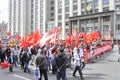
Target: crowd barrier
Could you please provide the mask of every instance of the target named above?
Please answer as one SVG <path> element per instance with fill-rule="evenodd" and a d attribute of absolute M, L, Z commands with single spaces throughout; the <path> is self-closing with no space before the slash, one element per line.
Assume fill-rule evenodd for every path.
<path fill-rule="evenodd" d="M 94 56 L 94 58 L 95 58 L 101 55 L 101 54 L 105 54 L 104 53 L 109 51 L 112 50 L 112 44 L 107 44 L 101 47 L 97 47 L 99 48 L 94 49 L 94 55 L 93 54 L 92 56 L 91 51 L 88 50 L 84 51 L 84 53 L 85 57 L 84 55 L 85 62 L 87 62 Z"/>

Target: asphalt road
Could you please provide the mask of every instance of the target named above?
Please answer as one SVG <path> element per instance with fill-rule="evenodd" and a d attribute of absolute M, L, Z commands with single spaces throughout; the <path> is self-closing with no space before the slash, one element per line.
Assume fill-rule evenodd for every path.
<path fill-rule="evenodd" d="M 104 54 L 100 57 L 95 60 L 95 63 L 90 63 L 86 64 L 86 65 L 83 71 L 83 75 L 85 80 L 120 80 L 120 75 L 119 77 L 120 71 L 120 63 L 117 62 L 118 58 L 118 48 L 116 47 L 110 52 L 108 52 Z M 31 74 L 25 73 L 21 70 L 18 68 L 14 68 L 14 72 L 9 72 L 9 70 L 7 69 L 4 70 L 0 69 L 0 80 L 37 80 L 39 79 L 35 78 L 34 79 L 33 70 Z M 75 78 L 72 75 L 73 70 L 67 69 L 67 76 L 68 80 L 80 80 L 80 78 L 78 73 L 78 71 L 76 75 L 79 77 Z M 49 80 L 56 80 L 56 79 L 55 75 L 51 74 L 51 72 L 48 72 L 48 76 Z"/>

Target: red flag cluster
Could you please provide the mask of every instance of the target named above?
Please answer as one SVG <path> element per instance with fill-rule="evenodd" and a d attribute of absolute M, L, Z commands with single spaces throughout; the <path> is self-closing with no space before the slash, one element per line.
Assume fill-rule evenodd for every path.
<path fill-rule="evenodd" d="M 72 33 L 72 35 L 68 35 L 65 41 L 65 43 L 68 43 L 68 44 L 74 43 L 75 46 L 79 45 L 80 44 L 80 39 L 83 39 L 84 42 L 88 43 L 88 44 L 91 44 L 93 41 L 100 39 L 100 33 L 96 31 L 93 31 L 94 32 L 88 33 L 87 35 L 85 32 L 82 32 L 78 34 L 74 31 L 75 33 Z M 76 34 L 75 34 L 76 33 Z"/>
<path fill-rule="evenodd" d="M 22 46 L 23 48 L 27 48 L 27 47 L 35 44 L 39 44 L 41 46 L 46 45 L 44 44 L 55 43 L 60 31 L 63 29 L 61 27 L 57 27 L 53 29 L 48 31 L 48 32 L 43 35 L 40 35 L 38 30 L 33 33 L 34 34 L 29 34 L 28 36 L 23 38 L 20 43 L 19 46 Z"/>
<path fill-rule="evenodd" d="M 23 48 L 27 48 L 28 46 L 36 44 L 40 39 L 42 36 L 43 35 L 40 35 L 38 30 L 34 32 L 35 33 L 30 34 L 26 37 L 23 38 L 20 43 L 19 46 L 22 46 Z"/>
<path fill-rule="evenodd" d="M 39 42 L 40 46 L 42 46 L 46 44 L 53 43 L 55 43 L 57 38 L 58 38 L 59 34 L 62 30 L 62 27 L 56 27 L 52 30 L 49 30 L 48 32 L 44 34 L 42 38 L 41 38 Z"/>

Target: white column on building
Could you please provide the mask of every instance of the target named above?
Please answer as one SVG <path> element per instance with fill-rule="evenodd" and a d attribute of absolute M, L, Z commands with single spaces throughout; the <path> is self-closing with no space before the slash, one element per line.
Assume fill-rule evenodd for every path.
<path fill-rule="evenodd" d="M 69 0 L 70 2 L 70 12 L 69 13 L 71 18 L 73 15 L 73 0 Z"/>
<path fill-rule="evenodd" d="M 100 0 L 98 2 L 99 6 L 98 4 L 99 12 L 101 12 L 103 11 L 103 2 L 104 1 Z"/>
<path fill-rule="evenodd" d="M 81 0 L 78 0 L 78 15 L 81 15 Z"/>
<path fill-rule="evenodd" d="M 62 38 L 64 41 L 65 37 L 65 0 L 62 0 Z"/>
<path fill-rule="evenodd" d="M 26 28 L 26 10 L 27 12 L 26 7 L 26 0 L 23 0 L 22 7 L 22 19 L 21 32 L 22 36 L 26 36 L 27 35 L 26 32 L 27 31 Z"/>
<path fill-rule="evenodd" d="M 35 9 L 36 3 L 35 5 L 36 0 L 34 0 L 33 5 L 34 5 L 33 12 L 33 33 L 35 30 L 35 21 L 36 23 L 35 18 L 35 13 L 36 13 Z"/>
<path fill-rule="evenodd" d="M 115 10 L 115 0 L 110 0 L 109 2 L 110 10 Z"/>
<path fill-rule="evenodd" d="M 47 3 L 46 5 L 47 1 L 46 3 L 47 0 L 43 0 L 43 33 L 47 32 L 46 31 L 46 14 L 47 8 L 46 10 Z"/>
<path fill-rule="evenodd" d="M 55 0 L 55 5 L 54 3 L 55 7 L 55 26 L 58 26 L 58 0 Z"/>
<path fill-rule="evenodd" d="M 12 16 L 11 23 L 11 34 L 13 34 L 14 30 L 13 26 L 14 28 L 14 7 L 10 7 L 12 8 L 11 16 L 12 14 L 11 18 Z M 12 6 L 14 6 L 14 0 L 12 0 Z"/>
<path fill-rule="evenodd" d="M 38 28 L 40 32 L 40 0 L 38 0 Z"/>
<path fill-rule="evenodd" d="M 19 9 L 18 5 L 19 7 L 19 0 L 16 0 L 16 35 L 18 32 L 18 26 L 19 24 L 18 23 L 19 19 L 18 21 L 19 17 L 18 19 L 19 12 L 18 14 Z"/>

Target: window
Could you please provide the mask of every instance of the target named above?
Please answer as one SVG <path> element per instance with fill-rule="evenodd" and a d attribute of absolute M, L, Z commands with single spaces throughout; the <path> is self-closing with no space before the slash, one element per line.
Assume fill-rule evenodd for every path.
<path fill-rule="evenodd" d="M 98 9 L 95 9 L 95 13 L 99 12 L 98 11 Z"/>
<path fill-rule="evenodd" d="M 109 7 L 104 7 L 103 10 L 103 12 L 109 11 Z"/>
<path fill-rule="evenodd" d="M 79 1 L 77 0 L 73 0 L 73 3 L 77 3 Z"/>
<path fill-rule="evenodd" d="M 115 0 L 115 2 L 120 2 L 120 0 Z"/>
<path fill-rule="evenodd" d="M 51 11 L 55 10 L 54 9 L 54 7 L 51 7 Z"/>
<path fill-rule="evenodd" d="M 77 25 L 77 21 L 73 21 L 73 25 Z"/>
<path fill-rule="evenodd" d="M 109 4 L 109 0 L 103 0 L 103 4 L 106 5 L 104 4 Z"/>
<path fill-rule="evenodd" d="M 120 11 L 120 5 L 116 5 L 116 10 L 119 11 Z"/>
<path fill-rule="evenodd" d="M 87 11 L 87 14 L 89 14 L 93 13 L 93 10 L 89 11 Z"/>
<path fill-rule="evenodd" d="M 83 2 L 81 5 L 81 9 L 85 9 L 85 4 Z"/>
<path fill-rule="evenodd" d="M 120 21 L 120 15 L 116 15 L 116 20 L 119 21 Z"/>
<path fill-rule="evenodd" d="M 77 5 L 73 5 L 73 9 L 74 11 L 78 9 L 78 6 Z"/>
<path fill-rule="evenodd" d="M 58 17 L 58 20 L 62 20 L 62 16 L 60 14 Z"/>
<path fill-rule="evenodd" d="M 105 16 L 104 18 L 103 16 L 103 22 L 107 22 L 110 21 L 110 17 L 109 16 Z"/>
<path fill-rule="evenodd" d="M 60 1 L 58 1 L 58 7 L 61 7 L 62 6 L 62 2 Z"/>
<path fill-rule="evenodd" d="M 93 27 L 87 27 L 86 30 L 87 33 L 91 32 L 92 30 L 93 32 Z"/>
<path fill-rule="evenodd" d="M 69 5 L 69 0 L 65 0 L 65 5 Z"/>
<path fill-rule="evenodd" d="M 60 7 L 58 10 L 58 13 L 62 13 L 62 9 Z"/>
<path fill-rule="evenodd" d="M 85 11 L 82 11 L 81 14 L 84 15 L 85 15 Z"/>
<path fill-rule="evenodd" d="M 52 18 L 49 20 L 54 21 L 54 19 Z"/>
<path fill-rule="evenodd" d="M 65 7 L 65 12 L 69 12 L 69 7 Z"/>
<path fill-rule="evenodd" d="M 65 17 L 65 19 L 69 19 L 69 14 L 66 14 Z"/>
<path fill-rule="evenodd" d="M 51 13 L 51 16 L 54 16 L 54 13 Z"/>
<path fill-rule="evenodd" d="M 62 26 L 62 23 L 60 22 L 59 21 L 58 26 Z"/>
<path fill-rule="evenodd" d="M 33 15 L 31 15 L 32 20 L 33 19 Z"/>
<path fill-rule="evenodd" d="M 65 33 L 69 33 L 69 29 L 65 29 Z"/>
<path fill-rule="evenodd" d="M 117 28 L 115 29 L 120 30 L 120 24 L 117 24 Z"/>
<path fill-rule="evenodd" d="M 77 12 L 72 14 L 74 15 L 72 16 L 77 16 Z"/>
<path fill-rule="evenodd" d="M 69 24 L 69 22 L 65 22 L 65 25 L 68 26 Z"/>
<path fill-rule="evenodd" d="M 98 0 L 95 0 L 94 3 L 95 8 L 97 5 L 98 7 Z"/>
<path fill-rule="evenodd" d="M 109 31 L 109 25 L 103 25 L 103 31 Z"/>
<path fill-rule="evenodd" d="M 54 5 L 54 1 L 51 1 L 51 5 Z"/>
<path fill-rule="evenodd" d="M 94 18 L 94 22 L 97 23 L 98 22 L 98 18 Z"/>
<path fill-rule="evenodd" d="M 88 5 L 93 6 L 93 2 L 91 1 L 89 2 L 87 2 L 87 6 L 90 6 Z"/>

